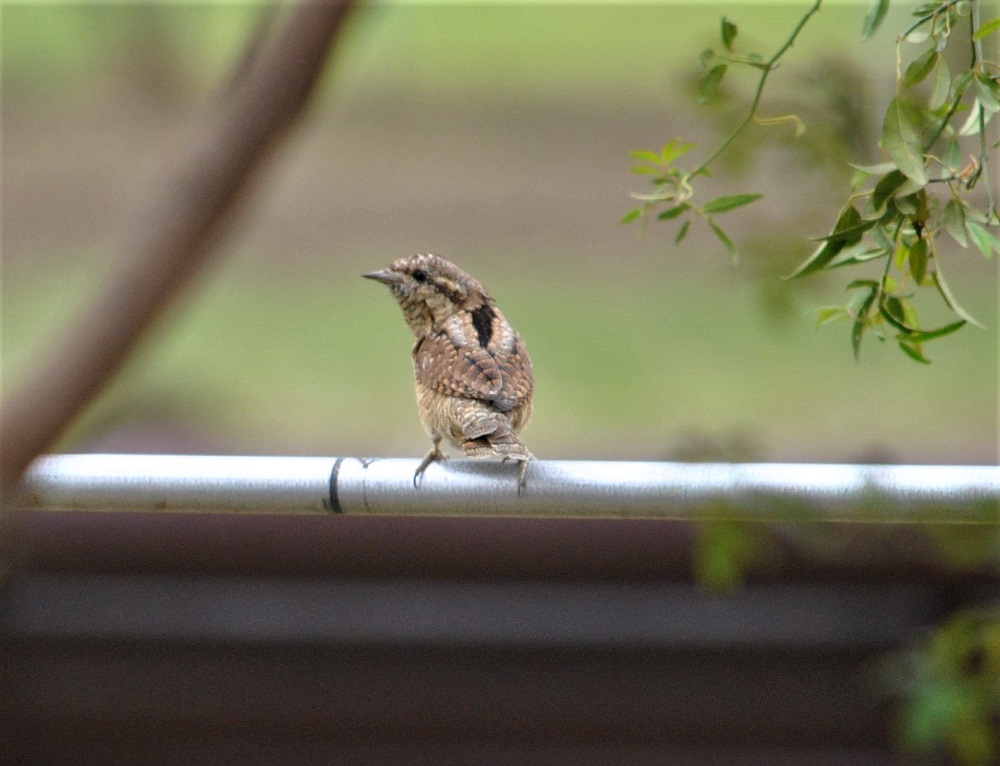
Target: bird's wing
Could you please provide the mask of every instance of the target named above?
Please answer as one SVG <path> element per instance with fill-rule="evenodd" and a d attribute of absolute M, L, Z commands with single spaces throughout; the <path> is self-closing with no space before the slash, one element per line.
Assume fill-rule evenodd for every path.
<path fill-rule="evenodd" d="M 438 331 L 422 339 L 414 349 L 414 367 L 417 380 L 424 385 L 447 395 L 492 401 L 500 393 L 502 385 L 501 373 L 495 361 L 487 350 L 475 344 L 464 344 L 460 347 L 446 331 Z"/>
<path fill-rule="evenodd" d="M 500 391 L 494 400 L 494 406 L 501 411 L 513 409 L 520 401 L 531 395 L 533 388 L 533 375 L 531 362 L 522 340 L 513 330 L 509 330 L 510 336 L 497 345 L 492 356 L 500 372 L 502 383 Z"/>
<path fill-rule="evenodd" d="M 512 409 L 518 401 L 531 393 L 531 364 L 520 338 L 512 330 L 488 338 L 485 346 L 481 342 L 482 335 L 477 333 L 468 314 L 451 317 L 441 329 L 422 339 L 414 349 L 414 367 L 417 380 L 428 387 L 448 395 L 490 401 L 500 411 Z"/>

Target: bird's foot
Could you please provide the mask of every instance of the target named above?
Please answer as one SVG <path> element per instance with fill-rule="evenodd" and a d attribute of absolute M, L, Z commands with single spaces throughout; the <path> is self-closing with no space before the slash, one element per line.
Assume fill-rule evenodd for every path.
<path fill-rule="evenodd" d="M 504 455 L 501 462 L 506 462 L 509 460 L 517 461 L 519 463 L 518 486 L 518 496 L 522 495 L 526 488 L 526 479 L 528 464 L 531 460 L 535 459 L 533 455 L 525 450 L 523 455 Z"/>
<path fill-rule="evenodd" d="M 426 454 L 416 470 L 413 477 L 413 482 L 414 488 L 419 488 L 424 472 L 430 464 L 436 461 L 444 461 L 448 459 L 448 455 L 441 451 L 439 446 L 436 442 L 434 447 Z"/>

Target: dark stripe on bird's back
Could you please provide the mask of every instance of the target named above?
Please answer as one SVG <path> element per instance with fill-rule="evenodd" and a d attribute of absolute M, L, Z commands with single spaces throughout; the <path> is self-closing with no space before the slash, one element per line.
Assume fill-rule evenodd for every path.
<path fill-rule="evenodd" d="M 481 347 L 486 348 L 488 345 L 493 335 L 493 321 L 496 315 L 493 309 L 489 304 L 485 302 L 471 311 L 472 322 L 477 334 L 479 343 Z"/>

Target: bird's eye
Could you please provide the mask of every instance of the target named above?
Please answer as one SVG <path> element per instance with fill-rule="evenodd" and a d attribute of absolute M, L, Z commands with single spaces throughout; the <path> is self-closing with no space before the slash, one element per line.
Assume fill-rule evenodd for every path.
<path fill-rule="evenodd" d="M 426 282 L 429 276 L 427 271 L 423 269 L 418 269 L 413 272 L 412 276 L 415 281 L 419 283 L 423 283 Z"/>

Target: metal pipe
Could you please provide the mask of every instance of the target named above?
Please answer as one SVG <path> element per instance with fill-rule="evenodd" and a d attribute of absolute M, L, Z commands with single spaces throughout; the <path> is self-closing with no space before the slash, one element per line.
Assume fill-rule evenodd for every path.
<path fill-rule="evenodd" d="M 1000 524 L 1000 466 L 879 466 L 820 464 L 730 464 L 588 461 L 533 461 L 529 466 L 526 490 L 517 493 L 517 464 L 460 460 L 431 464 L 417 489 L 413 484 L 416 459 L 225 456 L 119 455 L 51 455 L 37 459 L 24 478 L 26 506 L 35 510 L 166 511 L 499 517 L 690 519 L 717 518 L 764 521 L 848 521 Z"/>

